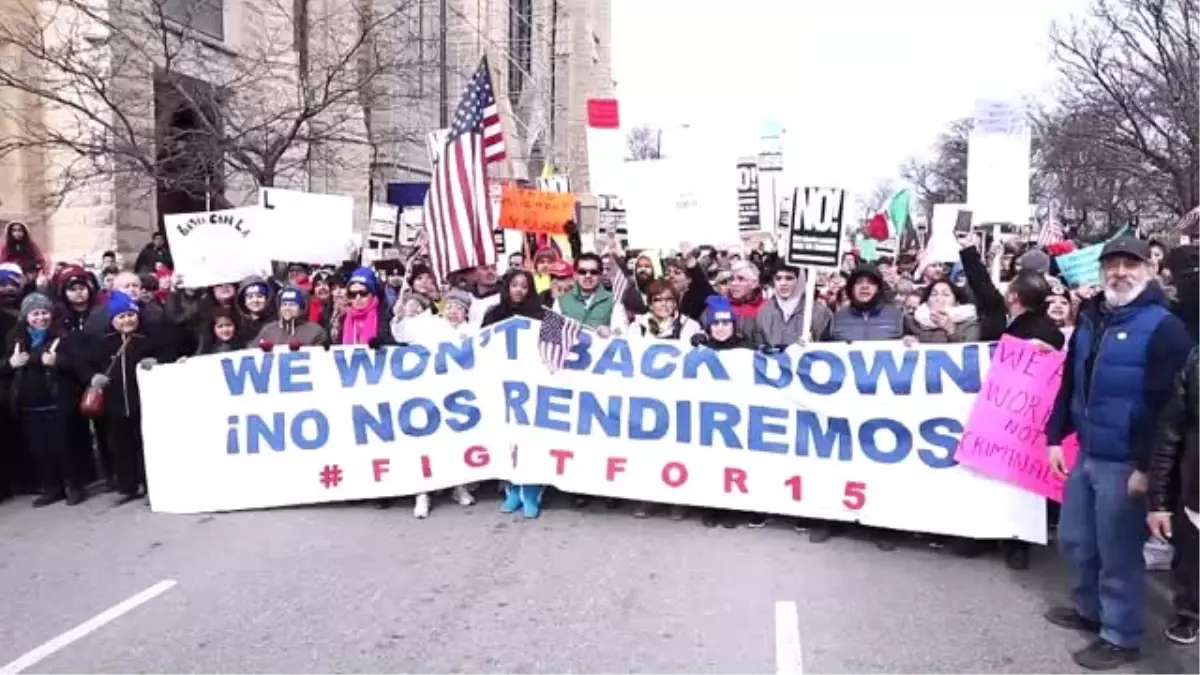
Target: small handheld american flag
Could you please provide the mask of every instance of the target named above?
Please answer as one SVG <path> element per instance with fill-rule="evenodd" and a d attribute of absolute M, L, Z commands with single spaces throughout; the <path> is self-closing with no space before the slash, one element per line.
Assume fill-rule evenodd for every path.
<path fill-rule="evenodd" d="M 561 370 L 564 366 L 568 353 L 577 343 L 583 327 L 580 322 L 547 309 L 542 320 L 538 335 L 538 348 L 541 359 L 551 373 Z"/>
<path fill-rule="evenodd" d="M 606 273 L 613 297 L 614 306 L 619 306 L 623 308 L 623 299 L 628 287 L 628 280 L 616 257 L 610 256 L 606 258 L 607 268 Z"/>
<path fill-rule="evenodd" d="M 1051 215 L 1040 230 L 1036 245 L 1041 249 L 1060 242 L 1064 240 L 1064 232 L 1059 222 Z"/>

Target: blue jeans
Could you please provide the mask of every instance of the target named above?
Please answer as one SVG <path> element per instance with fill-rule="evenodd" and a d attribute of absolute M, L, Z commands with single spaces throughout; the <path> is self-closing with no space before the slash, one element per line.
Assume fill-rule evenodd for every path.
<path fill-rule="evenodd" d="M 1145 594 L 1145 567 L 1143 547 L 1148 536 L 1145 499 L 1141 496 L 1130 497 L 1126 484 L 1135 467 L 1125 463 L 1102 460 L 1081 455 L 1066 481 L 1059 526 L 1059 537 L 1061 548 L 1070 565 L 1072 577 L 1072 595 L 1077 609 L 1084 617 L 1101 622 L 1101 638 L 1121 647 L 1140 648 L 1143 638 L 1143 610 Z"/>

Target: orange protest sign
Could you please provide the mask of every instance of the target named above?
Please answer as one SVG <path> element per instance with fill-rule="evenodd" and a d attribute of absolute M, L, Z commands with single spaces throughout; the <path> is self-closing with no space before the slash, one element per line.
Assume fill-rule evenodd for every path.
<path fill-rule="evenodd" d="M 507 185 L 503 187 L 500 214 L 500 224 L 502 228 L 541 234 L 564 234 L 566 222 L 574 218 L 575 197 L 570 193 L 560 193 L 520 188 Z"/>

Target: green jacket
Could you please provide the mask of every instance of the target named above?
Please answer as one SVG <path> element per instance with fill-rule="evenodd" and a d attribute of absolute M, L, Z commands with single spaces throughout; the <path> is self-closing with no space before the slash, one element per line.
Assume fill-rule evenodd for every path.
<path fill-rule="evenodd" d="M 576 320 L 589 327 L 596 328 L 609 325 L 614 307 L 613 297 L 610 291 L 602 287 L 598 287 L 593 294 L 590 304 L 585 302 L 577 284 L 571 290 L 560 297 L 558 301 L 563 314 L 568 317 Z"/>

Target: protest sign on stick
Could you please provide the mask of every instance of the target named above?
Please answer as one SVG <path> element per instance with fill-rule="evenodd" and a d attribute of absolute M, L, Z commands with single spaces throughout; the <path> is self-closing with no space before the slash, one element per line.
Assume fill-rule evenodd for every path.
<path fill-rule="evenodd" d="M 1007 482 L 1056 501 L 1062 501 L 1063 481 L 1051 473 L 1044 430 L 1052 410 L 1061 379 L 1065 353 L 1057 351 L 1043 352 L 1034 344 L 1005 335 L 997 346 L 987 378 L 973 406 L 955 456 L 958 462 L 988 476 Z M 1069 466 L 1073 464 L 1075 441 L 1063 444 Z"/>
<path fill-rule="evenodd" d="M 556 235 L 565 233 L 567 222 L 574 219 L 575 198 L 573 194 L 520 188 L 512 185 L 505 185 L 502 192 L 500 208 L 500 227 L 507 229 L 513 229 L 531 233 Z"/>

